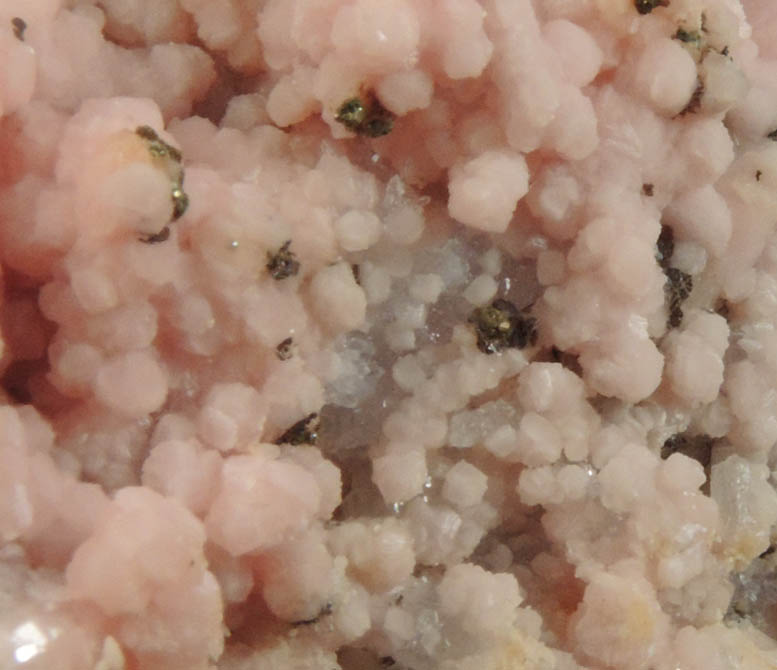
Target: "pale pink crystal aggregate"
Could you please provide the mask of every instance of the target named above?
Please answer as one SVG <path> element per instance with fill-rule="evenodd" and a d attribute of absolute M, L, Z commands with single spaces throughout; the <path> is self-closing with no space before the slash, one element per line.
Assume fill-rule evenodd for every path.
<path fill-rule="evenodd" d="M 40 670 L 765 670 L 777 667 L 777 192 L 777 9 L 766 0 L 3 0 L 0 14 L 0 668 Z M 347 102 L 366 116 L 349 120 Z"/>

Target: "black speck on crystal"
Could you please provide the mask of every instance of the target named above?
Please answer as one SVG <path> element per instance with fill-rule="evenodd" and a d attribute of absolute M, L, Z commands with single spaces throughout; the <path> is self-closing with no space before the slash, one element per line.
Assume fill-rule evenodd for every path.
<path fill-rule="evenodd" d="M 178 149 L 160 139 L 157 132 L 151 127 L 147 125 L 136 127 L 136 134 L 147 141 L 149 150 L 152 156 L 161 158 L 168 157 L 179 164 L 182 160 L 182 154 Z"/>
<path fill-rule="evenodd" d="M 375 138 L 384 136 L 390 133 L 393 128 L 393 117 L 387 114 L 372 118 L 365 122 L 358 132 L 366 136 Z"/>
<path fill-rule="evenodd" d="M 673 38 L 685 43 L 695 44 L 698 45 L 701 40 L 701 35 L 696 31 L 687 31 L 679 27 Z"/>
<path fill-rule="evenodd" d="M 266 267 L 272 277 L 277 280 L 281 280 L 296 275 L 300 268 L 300 264 L 295 255 L 290 249 L 291 240 L 287 240 L 276 253 L 268 252 L 267 256 L 268 260 Z"/>
<path fill-rule="evenodd" d="M 290 359 L 293 355 L 293 337 L 288 337 L 278 344 L 276 348 L 276 354 L 280 361 L 284 361 Z"/>
<path fill-rule="evenodd" d="M 657 241 L 656 246 L 657 251 L 656 255 L 656 259 L 660 266 L 665 269 L 668 267 L 674 251 L 674 238 L 673 229 L 667 225 L 662 225 L 660 234 Z"/>
<path fill-rule="evenodd" d="M 681 453 L 696 460 L 704 467 L 708 467 L 711 462 L 711 450 L 715 440 L 706 434 L 694 435 L 686 433 L 679 433 L 672 436 L 665 441 L 661 449 L 661 458 L 665 459 L 675 453 Z"/>
<path fill-rule="evenodd" d="M 159 233 L 154 234 L 139 238 L 141 242 L 151 244 L 163 242 L 169 239 L 170 234 L 170 230 L 169 226 L 165 226 Z"/>
<path fill-rule="evenodd" d="M 469 317 L 469 322 L 474 325 L 478 349 L 484 353 L 489 354 L 497 353 L 509 348 L 517 348 L 521 349 L 536 343 L 538 334 L 536 324 L 536 319 L 522 313 L 509 301 L 502 299 L 497 299 L 487 306 L 476 308 Z"/>
<path fill-rule="evenodd" d="M 642 15 L 646 15 L 652 12 L 656 8 L 660 6 L 665 7 L 669 5 L 669 0 L 635 0 L 634 4 L 638 13 Z"/>
<path fill-rule="evenodd" d="M 368 112 L 366 107 L 360 98 L 351 98 L 343 103 L 338 110 L 335 119 L 346 127 L 357 132 L 361 125 L 365 122 Z"/>
<path fill-rule="evenodd" d="M 360 135 L 374 138 L 384 136 L 390 133 L 393 128 L 394 116 L 380 104 L 373 94 L 361 98 L 357 97 L 346 100 L 338 109 L 335 119 L 350 130 Z"/>
<path fill-rule="evenodd" d="M 669 315 L 667 325 L 671 328 L 677 328 L 682 322 L 683 314 L 682 307 L 682 303 L 687 299 L 691 292 L 693 287 L 693 279 L 691 275 L 676 268 L 669 267 L 665 269 L 666 279 L 665 290 L 669 304 Z"/>
<path fill-rule="evenodd" d="M 150 141 L 154 141 L 159 139 L 158 135 L 155 130 L 151 127 L 147 125 L 143 125 L 136 128 L 136 134 L 142 138 Z"/>
<path fill-rule="evenodd" d="M 20 41 L 24 41 L 24 34 L 26 30 L 27 26 L 26 22 L 22 18 L 18 17 L 14 17 L 11 21 L 12 26 L 15 37 Z"/>
<path fill-rule="evenodd" d="M 180 150 L 173 146 L 168 144 L 165 144 L 166 149 L 167 153 L 170 157 L 172 159 L 176 162 L 181 163 L 183 158 Z"/>
<path fill-rule="evenodd" d="M 701 100 L 705 90 L 705 86 L 701 78 L 697 78 L 697 85 L 686 107 L 680 112 L 678 116 L 683 116 L 690 113 L 697 113 L 701 106 Z"/>
<path fill-rule="evenodd" d="M 173 204 L 172 222 L 178 219 L 187 211 L 189 204 L 189 199 L 183 188 L 184 172 L 181 166 L 183 156 L 178 149 L 160 139 L 158 134 L 151 126 L 143 125 L 135 128 L 135 133 L 147 142 L 148 150 L 152 157 L 160 159 L 169 159 L 178 164 L 176 170 L 178 174 L 173 180 L 171 191 L 171 197 Z"/>
<path fill-rule="evenodd" d="M 275 440 L 275 444 L 280 445 L 284 444 L 295 445 L 299 445 L 306 444 L 315 445 L 318 437 L 318 430 L 320 421 L 318 413 L 312 413 L 291 426 L 279 437 Z"/>
<path fill-rule="evenodd" d="M 171 195 L 173 203 L 173 211 L 172 220 L 177 220 L 185 213 L 189 205 L 189 199 L 187 195 L 180 186 L 173 188 Z"/>
<path fill-rule="evenodd" d="M 332 613 L 333 609 L 333 606 L 331 602 L 327 602 L 315 617 L 309 619 L 294 621 L 291 625 L 296 626 L 311 625 L 319 622 L 321 618 L 328 615 Z"/>

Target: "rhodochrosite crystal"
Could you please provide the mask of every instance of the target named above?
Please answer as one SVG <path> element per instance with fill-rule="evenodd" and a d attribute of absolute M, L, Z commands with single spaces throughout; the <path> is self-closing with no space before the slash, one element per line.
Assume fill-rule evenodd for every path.
<path fill-rule="evenodd" d="M 775 670 L 777 652 L 777 4 L 770 0 L 4 0 L 0 1 L 0 668 L 9 670 Z"/>

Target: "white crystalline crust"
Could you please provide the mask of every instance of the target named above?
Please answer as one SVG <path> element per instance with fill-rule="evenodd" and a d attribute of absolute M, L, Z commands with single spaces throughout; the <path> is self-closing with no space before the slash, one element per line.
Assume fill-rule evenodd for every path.
<path fill-rule="evenodd" d="M 766 0 L 2 0 L 0 9 L 0 668 L 43 670 L 764 670 L 777 668 L 777 8 Z"/>

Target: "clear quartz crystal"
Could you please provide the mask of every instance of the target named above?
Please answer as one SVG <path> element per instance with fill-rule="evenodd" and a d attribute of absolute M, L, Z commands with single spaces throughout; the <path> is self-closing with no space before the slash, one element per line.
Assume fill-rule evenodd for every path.
<path fill-rule="evenodd" d="M 357 334 L 353 334 L 343 338 L 339 346 L 335 348 L 336 364 L 337 373 L 328 385 L 326 390 L 328 403 L 339 406 L 353 409 L 361 404 L 374 393 L 378 383 L 384 372 L 375 360 L 376 347 L 369 338 Z"/>

